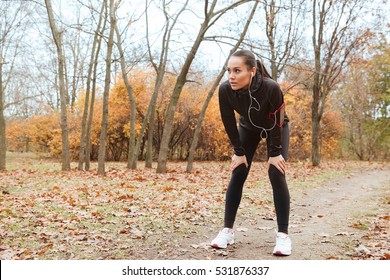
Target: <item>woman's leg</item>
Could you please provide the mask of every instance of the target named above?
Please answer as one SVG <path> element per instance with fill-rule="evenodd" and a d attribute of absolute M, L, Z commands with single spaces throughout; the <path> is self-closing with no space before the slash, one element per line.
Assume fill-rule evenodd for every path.
<path fill-rule="evenodd" d="M 273 198 L 276 212 L 278 228 L 278 232 L 288 233 L 289 218 L 290 210 L 290 196 L 286 180 L 285 175 L 280 172 L 274 165 L 270 165 L 268 171 L 270 181 L 272 186 L 273 192 Z M 289 128 L 287 124 L 281 128 L 282 140 L 282 155 L 287 161 L 288 155 L 289 133 Z M 269 141 L 267 138 L 267 147 L 269 151 Z"/>
<path fill-rule="evenodd" d="M 239 166 L 232 172 L 232 176 L 227 189 L 226 194 L 225 210 L 224 225 L 225 228 L 233 228 L 237 211 L 241 200 L 243 188 L 244 183 L 248 175 L 251 165 L 252 160 L 259 142 L 260 140 L 260 135 L 256 133 L 241 127 L 238 127 L 241 143 L 245 150 L 245 154 L 247 159 L 248 164 L 248 168 L 243 164 Z"/>
<path fill-rule="evenodd" d="M 281 128 L 281 135 L 282 151 L 282 155 L 286 162 L 287 160 L 288 162 L 288 154 L 290 139 L 290 134 L 289 123 L 287 122 L 285 122 L 283 126 Z"/>

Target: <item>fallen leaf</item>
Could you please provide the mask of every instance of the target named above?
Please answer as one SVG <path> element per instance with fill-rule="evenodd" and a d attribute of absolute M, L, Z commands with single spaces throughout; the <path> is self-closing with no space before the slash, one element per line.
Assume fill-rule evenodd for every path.
<path fill-rule="evenodd" d="M 27 249 L 25 250 L 20 254 L 23 255 L 21 254 L 26 255 L 30 255 L 34 253 L 30 250 L 28 249 Z"/>
<path fill-rule="evenodd" d="M 386 260 L 390 260 L 390 254 L 388 253 L 386 253 L 383 255 L 383 259 Z"/>
<path fill-rule="evenodd" d="M 95 211 L 91 213 L 92 215 L 92 216 L 96 217 L 100 215 L 100 212 L 99 211 Z"/>
<path fill-rule="evenodd" d="M 369 224 L 368 226 L 367 222 L 362 223 L 362 222 L 359 221 L 359 222 L 353 224 L 350 226 L 361 230 L 365 230 L 369 229 Z"/>
<path fill-rule="evenodd" d="M 134 239 L 141 239 L 145 238 L 144 233 L 137 229 L 132 229 L 130 233 L 131 233 L 131 238 Z"/>
<path fill-rule="evenodd" d="M 338 232 L 340 233 L 336 233 L 335 236 L 346 236 L 353 235 L 353 233 L 345 232 Z"/>
<path fill-rule="evenodd" d="M 50 244 L 44 245 L 38 253 L 38 255 L 42 255 L 45 254 L 48 249 L 53 247 L 53 245 L 51 242 Z"/>
<path fill-rule="evenodd" d="M 273 227 L 256 227 L 256 229 L 261 230 L 272 230 Z"/>
<path fill-rule="evenodd" d="M 252 200 L 252 202 L 251 203 L 256 205 L 259 206 L 263 204 L 264 203 L 260 200 Z"/>
<path fill-rule="evenodd" d="M 121 200 L 125 200 L 132 199 L 135 197 L 132 195 L 126 194 L 127 195 L 122 195 L 118 198 Z"/>
<path fill-rule="evenodd" d="M 87 241 L 88 239 L 86 235 L 77 235 L 75 238 L 76 240 L 81 241 Z"/>
<path fill-rule="evenodd" d="M 366 244 L 370 247 L 378 247 L 376 248 L 381 247 L 382 247 L 382 243 L 380 242 L 373 242 Z"/>
<path fill-rule="evenodd" d="M 378 216 L 380 219 L 389 220 L 390 219 L 390 215 L 382 215 Z"/>

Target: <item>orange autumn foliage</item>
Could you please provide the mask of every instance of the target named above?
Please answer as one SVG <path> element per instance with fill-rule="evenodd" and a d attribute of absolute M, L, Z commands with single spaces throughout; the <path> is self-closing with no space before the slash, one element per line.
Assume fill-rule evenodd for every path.
<path fill-rule="evenodd" d="M 61 132 L 58 113 L 54 111 L 45 115 L 35 116 L 31 118 L 11 121 L 7 126 L 8 149 L 12 151 L 27 151 L 48 153 L 54 157 L 61 157 Z M 187 83 L 183 90 L 182 94 L 176 109 L 173 131 L 170 146 L 170 159 L 186 160 L 200 111 L 207 96 L 210 85 L 200 76 L 197 83 Z M 130 107 L 128 94 L 121 78 L 116 79 L 109 96 L 109 122 L 107 134 L 107 160 L 127 160 L 128 140 L 130 133 Z M 286 109 L 289 117 L 291 134 L 289 154 L 291 160 L 306 159 L 310 158 L 311 146 L 311 96 L 309 92 L 294 87 L 285 94 Z M 222 123 L 220 116 L 217 91 L 211 100 L 204 119 L 195 155 L 195 160 L 228 160 L 232 155 L 232 149 Z M 134 69 L 129 77 L 136 100 L 136 134 L 138 135 L 153 92 L 155 75 L 151 70 Z M 342 124 L 339 112 L 329 110 L 323 116 L 321 137 L 322 141 L 322 155 L 332 157 L 339 148 L 339 141 L 342 131 Z M 176 78 L 171 75 L 166 75 L 160 89 L 155 112 L 155 122 L 153 142 L 154 158 L 157 158 L 164 125 L 165 113 L 174 84 Z M 73 110 L 68 112 L 70 154 L 73 161 L 78 159 L 82 115 L 85 99 L 85 94 L 81 92 Z M 94 106 L 94 115 L 91 131 L 91 159 L 96 161 L 97 157 L 101 123 L 102 107 L 102 98 L 98 91 Z M 266 151 L 265 141 L 261 141 L 255 159 L 265 159 Z M 144 159 L 144 153 L 147 138 L 145 133 L 142 141 L 140 159 Z M 287 87 L 287 83 L 281 87 Z"/>
<path fill-rule="evenodd" d="M 289 118 L 290 132 L 290 142 L 289 151 L 290 159 L 309 159 L 311 155 L 311 137 L 312 133 L 311 126 L 311 104 L 312 100 L 311 91 L 304 90 L 297 87 L 291 89 L 285 94 L 284 98 L 286 105 L 286 112 Z M 321 146 L 321 155 L 328 158 L 337 156 L 340 150 L 340 141 L 343 135 L 343 125 L 340 113 L 338 110 L 332 110 L 328 105 L 321 122 L 321 130 L 320 134 Z M 286 83 L 281 85 L 282 88 L 288 88 L 288 83 Z"/>

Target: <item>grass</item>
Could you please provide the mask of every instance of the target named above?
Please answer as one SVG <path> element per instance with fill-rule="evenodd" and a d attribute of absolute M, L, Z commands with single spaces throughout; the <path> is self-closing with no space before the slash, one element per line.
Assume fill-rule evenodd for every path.
<path fill-rule="evenodd" d="M 218 162 L 196 162 L 193 174 L 185 173 L 185 163 L 177 162 L 168 164 L 171 171 L 166 174 L 156 174 L 154 170 L 141 167 L 136 170 L 128 170 L 125 163 L 107 163 L 107 174 L 103 177 L 96 173 L 96 162 L 92 164 L 92 170 L 88 172 L 74 170 L 78 163 L 72 163 L 72 170 L 68 172 L 60 172 L 60 163 L 32 154 L 23 154 L 9 153 L 7 160 L 7 171 L 0 172 L 0 259 L 128 259 L 163 258 L 168 255 L 179 254 L 176 248 L 180 247 L 180 240 L 194 233 L 201 233 L 203 227 L 212 226 L 223 217 L 224 194 L 230 176 L 227 164 Z M 239 214 L 248 219 L 255 219 L 258 215 L 273 216 L 272 190 L 267 175 L 267 164 L 255 162 L 247 181 Z M 313 168 L 307 163 L 291 162 L 287 173 L 289 188 L 297 190 L 303 190 L 323 184 L 336 177 L 345 176 L 351 169 L 347 168 L 345 163 L 325 162 L 321 168 Z"/>
<path fill-rule="evenodd" d="M 360 230 L 368 230 L 369 228 L 368 224 L 366 222 L 359 220 L 353 224 L 352 227 L 356 228 Z"/>

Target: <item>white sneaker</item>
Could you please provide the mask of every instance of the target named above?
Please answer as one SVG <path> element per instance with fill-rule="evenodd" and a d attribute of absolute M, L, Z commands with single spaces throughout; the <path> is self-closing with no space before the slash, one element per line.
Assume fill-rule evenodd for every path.
<path fill-rule="evenodd" d="M 234 233 L 233 231 L 228 229 L 229 228 L 224 228 L 223 230 L 219 232 L 219 233 L 215 239 L 211 241 L 211 246 L 217 248 L 223 249 L 227 248 L 227 245 L 231 245 L 234 244 Z"/>
<path fill-rule="evenodd" d="M 276 237 L 276 246 L 274 247 L 273 254 L 275 255 L 282 256 L 286 256 L 291 255 L 292 245 L 292 243 L 290 237 L 286 234 L 282 232 L 277 232 Z"/>

